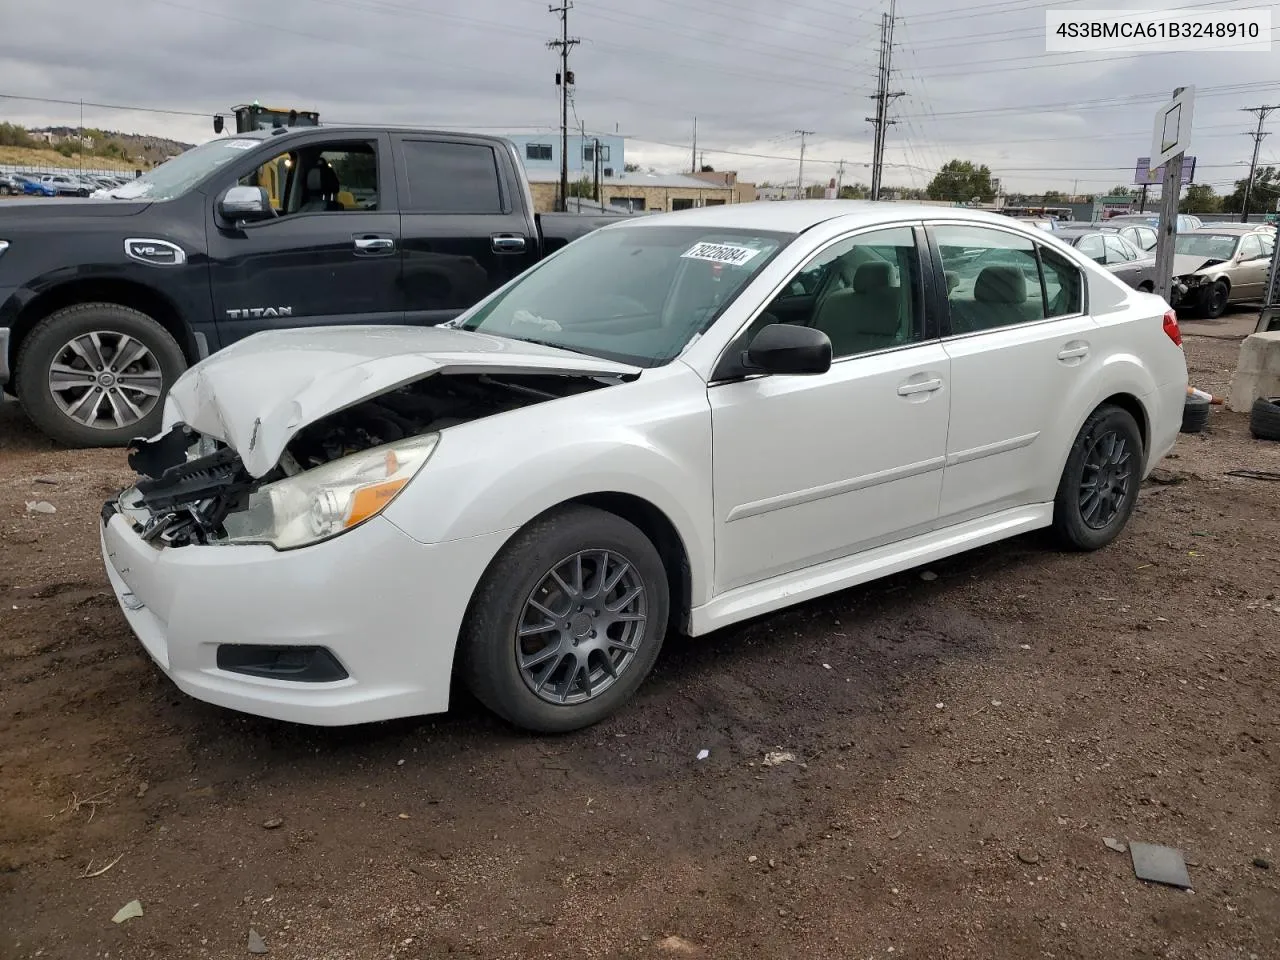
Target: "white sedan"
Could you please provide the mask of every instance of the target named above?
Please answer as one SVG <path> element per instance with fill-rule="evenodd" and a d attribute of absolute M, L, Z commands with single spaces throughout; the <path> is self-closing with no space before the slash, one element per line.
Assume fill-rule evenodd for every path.
<path fill-rule="evenodd" d="M 233 709 L 302 723 L 340 725 L 445 711 L 455 673 L 502 718 L 535 731 L 575 730 L 615 712 L 646 678 L 667 636 L 698 634 L 1037 528 L 1053 527 L 1065 547 L 1092 551 L 1113 541 L 1129 521 L 1141 481 L 1176 442 L 1188 379 L 1176 318 L 1161 298 L 1135 291 L 1049 234 L 1008 218 L 956 209 L 846 201 L 727 205 L 622 222 L 578 239 L 442 328 L 339 327 L 286 330 L 253 335 L 193 366 L 170 390 L 162 433 L 135 446 L 136 485 L 104 505 L 101 532 L 106 568 L 124 614 L 153 660 L 189 695 Z"/>

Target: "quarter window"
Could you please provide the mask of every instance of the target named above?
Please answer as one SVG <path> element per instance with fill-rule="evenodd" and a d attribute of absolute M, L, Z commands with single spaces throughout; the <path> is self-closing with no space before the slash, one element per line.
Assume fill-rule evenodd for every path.
<path fill-rule="evenodd" d="M 1041 261 L 1047 317 L 1055 317 L 1075 315 L 1083 312 L 1083 276 L 1079 268 L 1055 251 L 1045 246 L 1038 246 Z"/>
<path fill-rule="evenodd" d="M 987 228 L 962 226 L 939 226 L 934 232 L 948 280 L 951 329 L 954 334 L 974 333 L 1044 319 L 1046 310 L 1035 243 L 1017 235 Z"/>
<path fill-rule="evenodd" d="M 1101 234 L 1090 234 L 1080 239 L 1076 246 L 1081 254 L 1099 263 L 1105 263 L 1105 252 Z"/>
<path fill-rule="evenodd" d="M 1262 247 L 1260 239 L 1257 235 L 1247 235 L 1242 239 L 1240 247 L 1240 260 L 1245 261 L 1257 259 L 1262 256 Z"/>
<path fill-rule="evenodd" d="M 773 300 L 752 326 L 751 334 L 771 323 L 792 323 L 820 328 L 831 339 L 835 359 L 897 347 L 921 339 L 920 304 L 921 274 L 914 234 L 911 228 L 893 228 L 859 235 L 833 244 L 814 256 L 792 279 L 787 288 Z"/>
<path fill-rule="evenodd" d="M 1107 264 L 1115 264 L 1128 262 L 1133 259 L 1122 238 L 1114 235 L 1105 235 L 1103 238 Z"/>

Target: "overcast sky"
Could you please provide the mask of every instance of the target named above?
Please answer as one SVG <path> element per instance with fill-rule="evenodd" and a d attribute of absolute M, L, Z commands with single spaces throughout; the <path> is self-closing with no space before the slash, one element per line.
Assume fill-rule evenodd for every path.
<path fill-rule="evenodd" d="M 56 15 L 34 16 L 34 5 L 0 32 L 0 94 L 190 111 L 200 116 L 85 108 L 85 125 L 203 140 L 212 137 L 211 114 L 248 100 L 320 111 L 322 121 L 360 121 L 521 132 L 558 125 L 557 60 L 545 44 L 560 28 L 545 0 L 167 0 L 58 0 Z M 1211 10 L 1259 8 L 1257 0 L 1137 2 L 1046 0 L 898 0 L 893 88 L 906 93 L 893 104 L 885 183 L 923 187 L 939 165 L 953 156 L 987 163 L 1008 189 L 1096 192 L 1131 180 L 1134 158 L 1149 153 L 1155 99 L 1186 83 L 1197 86 L 1194 147 L 1198 180 L 1229 190 L 1251 152 L 1249 105 L 1280 103 L 1280 46 L 1270 53 L 1045 54 L 1045 10 L 1164 6 Z M 835 160 L 846 159 L 845 182 L 867 181 L 880 14 L 888 3 L 832 0 L 579 0 L 569 14 L 576 85 L 574 127 L 628 134 L 627 159 L 668 172 L 688 168 L 694 119 L 705 162 L 752 180 L 795 181 L 801 128 L 808 131 L 804 180 L 814 183 L 836 174 Z M 0 98 L 0 119 L 31 125 L 79 123 L 79 107 Z M 1280 162 L 1279 112 L 1262 150 L 1263 161 Z"/>

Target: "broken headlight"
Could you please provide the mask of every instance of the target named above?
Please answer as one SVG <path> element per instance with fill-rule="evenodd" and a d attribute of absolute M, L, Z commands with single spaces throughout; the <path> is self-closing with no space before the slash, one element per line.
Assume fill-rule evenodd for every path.
<path fill-rule="evenodd" d="M 261 487 L 250 495 L 246 509 L 227 516 L 224 524 L 227 534 L 226 543 L 268 543 L 280 550 L 303 546 L 340 534 L 379 514 L 429 459 L 438 442 L 439 433 L 431 433 L 366 450 Z"/>

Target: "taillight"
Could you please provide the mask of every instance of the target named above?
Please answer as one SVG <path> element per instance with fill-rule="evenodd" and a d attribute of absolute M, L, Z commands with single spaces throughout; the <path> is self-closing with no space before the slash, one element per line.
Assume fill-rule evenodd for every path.
<path fill-rule="evenodd" d="M 1163 321 L 1163 329 L 1165 333 L 1172 341 L 1176 345 L 1182 347 L 1182 338 L 1176 313 L 1172 308 L 1164 314 Z"/>

